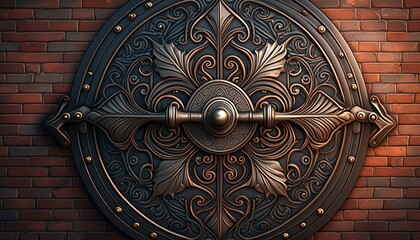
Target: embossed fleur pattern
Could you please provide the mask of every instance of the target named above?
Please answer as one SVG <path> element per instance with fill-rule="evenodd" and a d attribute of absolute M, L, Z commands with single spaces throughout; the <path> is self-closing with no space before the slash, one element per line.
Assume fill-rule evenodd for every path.
<path fill-rule="evenodd" d="M 95 111 L 102 113 L 108 111 L 111 117 L 98 123 L 112 142 L 124 152 L 123 158 L 111 153 L 106 161 L 111 176 L 122 192 L 141 204 L 137 206 L 150 215 L 151 219 L 173 231 L 189 237 L 215 238 L 241 238 L 256 236 L 276 227 L 294 214 L 319 192 L 334 167 L 334 160 L 327 160 L 326 154 L 336 155 L 340 134 L 333 135 L 348 121 L 338 116 L 345 112 L 328 65 L 312 43 L 285 19 L 265 8 L 248 1 L 208 3 L 204 1 L 198 1 L 193 4 L 179 7 L 170 11 L 168 16 L 157 18 L 147 31 L 139 35 L 123 48 L 126 52 L 122 57 L 116 58 L 112 66 L 118 70 L 110 71 L 108 77 L 111 81 Z M 144 123 L 139 119 L 131 124 L 131 117 L 116 123 L 109 110 L 118 105 L 125 109 L 120 111 L 162 112 L 170 103 L 175 102 L 184 110 L 189 97 L 202 85 L 215 79 L 225 79 L 240 86 L 252 100 L 255 109 L 260 109 L 265 104 L 272 104 L 287 122 L 280 120 L 272 129 L 258 128 L 253 139 L 238 152 L 220 156 L 205 153 L 188 140 L 181 126 L 171 131 L 159 123 L 148 123 L 139 136 L 138 131 Z M 128 128 L 124 136 L 109 134 L 115 128 L 114 123 Z M 190 20 L 182 23 L 180 12 L 187 14 Z M 141 82 L 142 78 L 150 78 L 150 83 Z M 329 149 L 325 153 L 319 149 L 325 146 Z M 302 118 L 290 118 L 294 115 L 302 115 Z M 255 46 L 251 48 L 244 47 L 250 43 Z M 112 93 L 111 88 L 119 89 Z M 327 96 L 324 91 L 335 97 Z M 162 39 L 152 37 L 159 35 Z M 155 74 L 151 66 L 155 66 Z"/>

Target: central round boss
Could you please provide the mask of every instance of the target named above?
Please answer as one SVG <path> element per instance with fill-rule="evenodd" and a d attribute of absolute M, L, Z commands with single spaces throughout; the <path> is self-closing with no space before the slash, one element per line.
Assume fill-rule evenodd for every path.
<path fill-rule="evenodd" d="M 187 105 L 187 111 L 193 112 L 202 113 L 204 122 L 183 124 L 184 130 L 191 141 L 198 147 L 204 151 L 212 154 L 216 154 L 220 155 L 234 152 L 246 145 L 253 135 L 257 126 L 255 123 L 238 122 L 238 116 L 239 112 L 246 112 L 255 111 L 251 101 L 245 92 L 240 88 L 231 82 L 224 80 L 212 80 L 198 88 L 190 99 Z"/>

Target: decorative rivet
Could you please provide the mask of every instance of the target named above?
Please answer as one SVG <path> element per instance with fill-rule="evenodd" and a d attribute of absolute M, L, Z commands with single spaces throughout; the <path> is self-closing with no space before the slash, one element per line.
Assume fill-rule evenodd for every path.
<path fill-rule="evenodd" d="M 369 120 L 372 122 L 376 121 L 377 119 L 377 115 L 375 113 L 371 113 L 369 116 Z"/>
<path fill-rule="evenodd" d="M 357 159 L 353 156 L 349 156 L 347 160 L 349 163 L 354 163 L 356 160 Z"/>
<path fill-rule="evenodd" d="M 153 239 L 157 239 L 157 233 L 153 232 L 150 234 L 150 238 Z"/>
<path fill-rule="evenodd" d="M 65 122 L 66 120 L 66 122 L 70 120 L 71 119 L 71 115 L 68 113 L 63 114 L 63 117 L 62 117 Z"/>
<path fill-rule="evenodd" d="M 85 92 L 89 91 L 90 89 L 90 85 L 89 84 L 85 84 L 82 86 L 82 90 Z"/>
<path fill-rule="evenodd" d="M 151 2 L 147 2 L 145 6 L 146 6 L 147 9 L 151 9 L 153 7 L 153 3 Z"/>
<path fill-rule="evenodd" d="M 316 211 L 319 216 L 320 214 L 320 216 L 324 214 L 324 209 L 320 208 L 319 207 Z"/>
<path fill-rule="evenodd" d="M 164 25 L 160 23 L 160 25 L 159 23 L 157 27 L 160 29 L 163 29 L 164 27 Z"/>
<path fill-rule="evenodd" d="M 376 144 L 376 141 L 372 140 L 370 143 L 371 146 L 376 146 L 377 142 Z"/>
<path fill-rule="evenodd" d="M 345 56 L 344 53 L 340 52 L 339 55 L 340 58 L 343 58 Z"/>
<path fill-rule="evenodd" d="M 120 207 L 115 207 L 114 212 L 118 214 L 122 213 L 123 209 Z"/>
<path fill-rule="evenodd" d="M 352 84 L 351 87 L 352 90 L 355 91 L 358 89 L 358 88 L 356 84 Z"/>
<path fill-rule="evenodd" d="M 136 223 L 133 223 L 133 227 L 136 229 L 139 229 L 140 228 L 140 224 L 138 222 L 134 222 Z"/>
<path fill-rule="evenodd" d="M 363 112 L 359 112 L 358 114 L 357 112 L 357 117 L 359 120 L 363 120 L 366 116 L 367 115 Z"/>
<path fill-rule="evenodd" d="M 90 156 L 86 156 L 85 158 L 85 162 L 88 163 L 88 164 L 92 162 L 92 157 Z"/>
<path fill-rule="evenodd" d="M 288 239 L 290 237 L 288 233 L 286 232 L 282 234 L 283 239 Z"/>
<path fill-rule="evenodd" d="M 321 26 L 318 27 L 318 32 L 322 34 L 326 32 L 326 28 L 325 27 L 321 25 Z"/>
<path fill-rule="evenodd" d="M 378 100 L 379 99 L 375 96 L 372 96 L 371 98 L 371 102 L 377 102 Z"/>
<path fill-rule="evenodd" d="M 303 9 L 302 12 L 302 14 L 306 16 L 308 13 L 309 12 L 305 9 Z"/>
<path fill-rule="evenodd" d="M 92 77 L 93 76 L 93 72 L 89 71 L 87 74 L 88 77 Z"/>
<path fill-rule="evenodd" d="M 122 28 L 120 25 L 118 25 L 114 27 L 114 32 L 118 33 L 121 32 Z"/>
<path fill-rule="evenodd" d="M 353 78 L 353 74 L 352 73 L 348 73 L 347 76 L 348 79 L 352 79 Z"/>
<path fill-rule="evenodd" d="M 83 114 L 80 112 L 76 112 L 74 116 L 76 120 L 81 120 L 83 118 Z"/>
<path fill-rule="evenodd" d="M 138 16 L 134 13 L 130 13 L 132 14 L 129 14 L 128 18 L 131 20 L 133 20 Z"/>
<path fill-rule="evenodd" d="M 301 228 L 306 228 L 307 226 L 308 225 L 304 222 L 300 223 L 300 225 Z"/>
<path fill-rule="evenodd" d="M 63 97 L 63 99 L 64 102 L 69 102 L 70 100 L 71 99 L 67 96 Z"/>

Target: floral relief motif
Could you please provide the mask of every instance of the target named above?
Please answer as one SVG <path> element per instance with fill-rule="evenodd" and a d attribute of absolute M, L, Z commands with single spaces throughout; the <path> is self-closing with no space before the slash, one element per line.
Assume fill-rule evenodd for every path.
<path fill-rule="evenodd" d="M 298 214 L 322 189 L 336 165 L 344 133 L 344 126 L 355 121 L 354 113 L 345 101 L 334 73 L 314 41 L 301 31 L 300 27 L 279 12 L 250 0 L 235 1 L 231 0 L 201 0 L 185 2 L 157 15 L 130 36 L 112 61 L 93 109 L 87 109 L 86 120 L 102 129 L 96 133 L 106 169 L 119 191 L 129 199 L 133 205 L 157 224 L 184 237 L 199 239 L 257 239 L 269 231 L 277 229 L 289 219 Z M 229 98 L 239 120 L 231 134 L 225 137 L 215 137 L 206 143 L 207 133 L 199 123 L 178 123 L 171 120 L 177 114 L 193 112 L 196 119 L 213 96 L 220 98 Z M 220 154 L 205 149 L 216 145 L 221 150 L 231 147 L 236 150 Z M 202 138 L 203 146 L 198 146 L 194 139 Z M 222 82 L 225 86 L 210 84 L 217 81 Z M 264 119 L 251 118 L 260 114 Z"/>

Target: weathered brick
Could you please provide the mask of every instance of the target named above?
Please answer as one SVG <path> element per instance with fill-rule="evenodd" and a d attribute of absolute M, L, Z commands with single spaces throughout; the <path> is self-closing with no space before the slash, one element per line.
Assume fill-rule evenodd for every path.
<path fill-rule="evenodd" d="M 418 44 L 413 42 L 382 42 L 381 45 L 381 50 L 387 52 L 413 52 L 418 51 Z"/>
<path fill-rule="evenodd" d="M 48 198 L 47 199 L 51 198 L 51 193 L 52 189 L 50 188 L 20 188 L 19 191 L 19 198 L 38 199 Z"/>
<path fill-rule="evenodd" d="M 409 17 L 409 10 L 407 9 L 382 9 L 381 11 L 381 15 L 382 19 L 391 19 L 395 20 L 402 19 L 408 19 Z"/>
<path fill-rule="evenodd" d="M 355 221 L 355 226 L 354 226 L 356 231 L 369 232 L 374 232 L 387 231 L 387 222 L 383 221 L 357 221 L 356 223 Z"/>
<path fill-rule="evenodd" d="M 35 221 L 8 221 L 7 223 L 6 221 L 5 229 L 8 231 L 16 232 L 21 231 L 45 231 L 46 229 L 46 224 L 45 222 Z"/>
<path fill-rule="evenodd" d="M 369 34 L 359 34 L 361 33 L 357 31 L 355 32 L 343 32 L 342 34 L 347 41 L 353 41 L 372 42 L 378 42 L 385 41 L 386 39 L 386 33 L 382 32 L 369 32 Z"/>
<path fill-rule="evenodd" d="M 371 220 L 375 221 L 380 220 L 378 221 L 385 220 L 405 220 L 406 215 L 404 210 L 370 210 L 368 219 Z"/>
<path fill-rule="evenodd" d="M 419 231 L 419 221 L 390 221 L 389 224 L 389 230 L 392 231 L 405 231 L 409 232 L 414 231 Z"/>
<path fill-rule="evenodd" d="M 50 30 L 55 31 L 77 31 L 78 29 L 78 22 L 73 20 L 65 20 L 59 21 L 61 20 L 50 21 Z"/>
<path fill-rule="evenodd" d="M 45 146 L 39 146 L 35 147 L 11 147 L 9 148 L 10 156 L 46 156 L 48 155 L 49 147 Z"/>
<path fill-rule="evenodd" d="M 94 9 L 73 9 L 72 14 L 72 18 L 75 19 L 81 19 L 79 20 L 86 19 L 94 19 Z"/>
<path fill-rule="evenodd" d="M 403 189 L 389 188 L 378 188 L 374 190 L 374 198 L 398 198 L 396 199 L 404 197 L 403 196 Z"/>
<path fill-rule="evenodd" d="M 48 44 L 48 51 L 56 52 L 69 51 L 77 51 L 75 52 L 85 51 L 89 45 L 89 43 L 83 42 L 53 42 Z"/>

